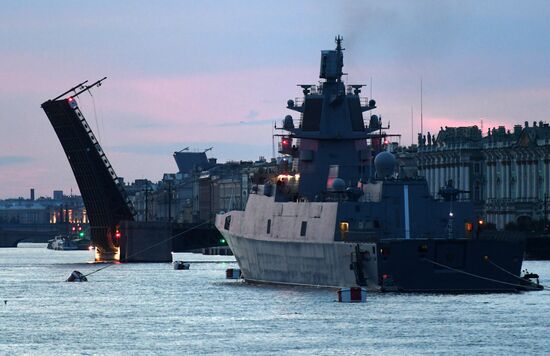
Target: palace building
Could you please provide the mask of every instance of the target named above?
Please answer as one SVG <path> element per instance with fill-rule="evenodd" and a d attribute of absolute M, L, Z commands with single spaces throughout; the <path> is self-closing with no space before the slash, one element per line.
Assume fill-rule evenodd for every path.
<path fill-rule="evenodd" d="M 408 150 L 396 153 L 398 157 L 414 157 L 419 175 L 426 177 L 431 194 L 436 198 L 439 190 L 451 180 L 454 187 L 464 191 L 460 199 L 469 199 L 473 201 L 480 219 L 495 224 L 498 229 L 502 229 L 509 223 L 523 224 L 534 220 L 545 221 L 549 218 L 550 202 L 550 124 L 542 122 L 533 122 L 531 127 L 527 121 L 524 126 L 515 125 L 512 132 L 503 126 L 489 129 L 485 137 L 477 126 L 463 127 L 442 127 L 437 135 L 418 136 L 418 145 Z"/>

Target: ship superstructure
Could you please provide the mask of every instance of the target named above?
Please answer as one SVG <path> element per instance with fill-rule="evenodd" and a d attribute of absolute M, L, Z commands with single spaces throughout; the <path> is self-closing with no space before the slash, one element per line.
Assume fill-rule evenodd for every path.
<path fill-rule="evenodd" d="M 342 37 L 336 37 L 336 49 L 321 52 L 320 83 L 316 85 L 301 85 L 303 98 L 288 101 L 287 108 L 301 114 L 297 122 L 288 114 L 283 122 L 279 152 L 292 157 L 292 165 L 270 183 L 259 186 L 250 194 L 245 211 L 233 211 L 217 216 L 216 225 L 230 245 L 246 281 L 338 287 L 363 286 L 382 291 L 509 291 L 528 288 L 520 277 L 524 249 L 521 242 L 477 239 L 478 223 L 471 202 L 459 199 L 461 192 L 453 188 L 452 181 L 442 192 L 442 201 L 430 196 L 425 179 L 402 177 L 396 171 L 396 160 L 390 152 L 384 150 L 385 128 L 377 115 L 371 115 L 366 122 L 362 114 L 377 107 L 374 99 L 360 97 L 362 85 L 346 85 L 343 81 L 343 58 Z"/>

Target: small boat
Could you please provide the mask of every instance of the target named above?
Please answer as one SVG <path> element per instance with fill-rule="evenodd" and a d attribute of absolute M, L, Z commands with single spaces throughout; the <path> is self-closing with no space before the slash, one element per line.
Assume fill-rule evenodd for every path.
<path fill-rule="evenodd" d="M 48 245 L 47 247 L 48 249 L 59 250 L 77 250 L 78 248 L 77 244 L 76 244 L 67 236 L 63 235 L 59 235 L 54 237 L 54 239 L 48 241 Z"/>
<path fill-rule="evenodd" d="M 183 261 L 174 261 L 173 264 L 174 269 L 177 270 L 188 270 L 190 267 L 190 263 L 187 263 Z"/>

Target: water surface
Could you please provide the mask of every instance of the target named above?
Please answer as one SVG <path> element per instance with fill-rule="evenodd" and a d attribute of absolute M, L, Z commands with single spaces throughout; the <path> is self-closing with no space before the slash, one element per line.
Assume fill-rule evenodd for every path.
<path fill-rule="evenodd" d="M 16 248 L 0 248 L 0 354 L 136 354 L 370 354 L 550 354 L 550 291 L 510 294 L 451 295 L 407 294 L 369 294 L 367 304 L 337 304 L 335 290 L 297 287 L 255 286 L 236 281 L 225 280 L 225 269 L 237 266 L 231 256 L 204 256 L 197 254 L 177 254 L 176 259 L 195 261 L 189 270 L 173 270 L 170 263 L 138 264 L 117 264 L 90 276 L 88 283 L 69 283 L 63 282 L 74 269 L 87 273 L 102 266 L 88 262 L 94 258 L 89 251 L 48 251 L 43 244 L 29 244 Z M 541 282 L 550 285 L 550 261 L 526 261 L 524 267 L 541 275 Z"/>

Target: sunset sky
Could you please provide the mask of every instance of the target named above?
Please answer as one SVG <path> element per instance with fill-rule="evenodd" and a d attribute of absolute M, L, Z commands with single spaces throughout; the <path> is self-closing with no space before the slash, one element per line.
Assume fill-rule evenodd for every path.
<path fill-rule="evenodd" d="M 323 1 L 90 1 L 15 1 L 2 3 L 0 20 L 0 198 L 27 196 L 30 188 L 36 188 L 38 196 L 50 196 L 53 189 L 77 193 L 78 188 L 60 144 L 40 104 L 86 79 L 93 81 L 107 75 L 104 85 L 80 97 L 79 104 L 119 176 L 129 180 L 139 178 L 160 179 L 163 173 L 178 171 L 171 153 L 188 146 L 197 150 L 214 147 L 208 154 L 221 160 L 248 160 L 271 156 L 272 122 L 292 113 L 285 109 L 287 100 L 300 95 L 296 84 L 318 82 L 320 50 L 334 48 L 334 38 L 338 33 L 344 37 L 345 56 L 344 61 L 349 83 L 369 84 L 372 77 L 373 93 L 384 121 L 391 121 L 392 132 L 402 134 L 401 144 L 411 144 L 411 105 L 414 112 L 414 138 L 420 129 L 420 79 L 423 79 L 424 131 L 438 131 L 441 126 L 478 125 L 483 120 L 484 128 L 550 119 L 550 1 Z"/>

